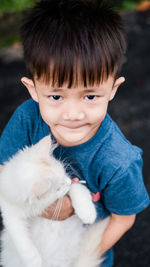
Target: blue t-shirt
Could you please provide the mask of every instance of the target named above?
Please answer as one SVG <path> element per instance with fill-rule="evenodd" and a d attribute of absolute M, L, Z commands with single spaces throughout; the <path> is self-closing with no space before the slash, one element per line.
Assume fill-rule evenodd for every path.
<path fill-rule="evenodd" d="M 124 136 L 118 127 L 108 114 L 107 114 L 98 131 L 91 139 L 84 143 L 73 147 L 66 147 L 59 145 L 54 151 L 54 156 L 66 163 L 66 169 L 72 178 L 76 176 L 83 180 L 85 180 L 88 187 L 93 194 L 98 215 L 98 219 L 107 217 L 111 213 L 122 215 L 129 215 L 137 213 L 141 211 L 149 205 L 149 197 L 144 186 L 142 174 L 142 151 L 137 147 L 132 145 Z M 50 133 L 50 130 L 48 126 L 43 120 L 41 116 L 38 103 L 37 103 L 31 99 L 24 103 L 18 108 L 9 121 L 0 139 L 0 164 L 2 164 L 20 149 L 26 146 L 37 143 L 42 138 Z M 105 254 L 106 258 L 102 266 L 103 267 L 111 267 L 113 264 L 113 254 L 112 249 Z M 53 140 L 56 139 L 51 135 Z"/>

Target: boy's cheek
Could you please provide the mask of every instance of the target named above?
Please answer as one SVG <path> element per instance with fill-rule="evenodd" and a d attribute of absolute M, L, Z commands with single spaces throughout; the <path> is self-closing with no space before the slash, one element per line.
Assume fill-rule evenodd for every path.
<path fill-rule="evenodd" d="M 99 109 L 101 110 L 95 110 L 97 111 L 93 112 L 94 113 L 90 115 L 93 115 L 89 117 L 91 117 L 91 121 L 96 122 L 94 123 L 98 122 L 102 122 L 104 119 L 106 115 L 107 111 L 107 109 L 101 109 L 103 110 Z"/>
<path fill-rule="evenodd" d="M 46 106 L 40 106 L 40 112 L 42 117 L 44 121 L 48 122 L 52 122 L 52 123 L 56 121 L 58 116 L 57 117 L 57 113 L 56 110 L 53 109 L 45 105 Z"/>

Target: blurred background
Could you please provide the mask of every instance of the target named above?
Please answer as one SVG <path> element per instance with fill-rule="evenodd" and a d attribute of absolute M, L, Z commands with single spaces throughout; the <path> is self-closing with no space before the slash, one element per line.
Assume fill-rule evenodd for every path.
<path fill-rule="evenodd" d="M 126 81 L 119 90 L 118 94 L 110 105 L 109 110 L 110 115 L 117 123 L 127 138 L 134 144 L 142 148 L 144 153 L 143 154 L 144 163 L 143 170 L 144 181 L 147 189 L 150 195 L 150 1 L 133 0 L 129 1 L 117 0 L 112 2 L 117 7 L 123 18 L 126 31 L 128 46 L 127 52 L 121 75 L 125 76 Z M 20 81 L 21 77 L 27 74 L 23 60 L 22 49 L 19 36 L 19 27 L 22 14 L 35 3 L 35 0 L 0 0 L 0 136 L 10 117 L 18 105 L 30 97 Z M 150 267 L 150 208 L 148 208 L 138 215 L 134 226 L 118 243 L 115 247 L 115 267 Z M 0 226 L 2 228 L 2 223 Z"/>

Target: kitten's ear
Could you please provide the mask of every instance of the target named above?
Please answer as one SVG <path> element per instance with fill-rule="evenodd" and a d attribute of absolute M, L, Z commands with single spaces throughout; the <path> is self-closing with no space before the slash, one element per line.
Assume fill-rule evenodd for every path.
<path fill-rule="evenodd" d="M 46 181 L 42 182 L 37 182 L 33 185 L 32 190 L 33 195 L 38 199 L 40 200 L 43 196 L 44 198 L 44 195 L 48 192 L 51 187 L 51 185 L 50 181 L 46 182 Z"/>
<path fill-rule="evenodd" d="M 47 136 L 42 139 L 34 146 L 38 154 L 39 152 L 42 158 L 42 154 L 44 158 L 47 156 L 49 157 L 52 153 L 53 151 L 57 146 L 57 144 L 53 144 L 51 138 L 50 135 Z"/>
<path fill-rule="evenodd" d="M 43 145 L 43 149 L 45 149 L 45 153 L 49 155 L 53 153 L 53 151 L 58 145 L 59 144 L 54 144 L 51 139 L 50 135 L 47 136 L 40 140 L 40 142 L 39 142 L 42 147 Z"/>

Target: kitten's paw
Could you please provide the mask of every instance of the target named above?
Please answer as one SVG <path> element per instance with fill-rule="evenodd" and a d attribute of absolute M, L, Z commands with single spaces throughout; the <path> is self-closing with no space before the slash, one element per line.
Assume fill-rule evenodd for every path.
<path fill-rule="evenodd" d="M 90 203 L 88 207 L 87 206 L 87 210 L 83 209 L 81 208 L 83 207 L 78 207 L 75 211 L 78 216 L 82 221 L 85 224 L 93 224 L 95 222 L 96 218 L 96 210 L 93 203 Z"/>
<path fill-rule="evenodd" d="M 73 184 L 71 187 L 70 192 L 71 193 L 69 193 L 72 200 L 72 204 L 74 208 L 75 212 L 85 225 L 86 224 L 93 224 L 96 219 L 96 210 L 89 190 L 84 186 L 80 184 Z"/>

